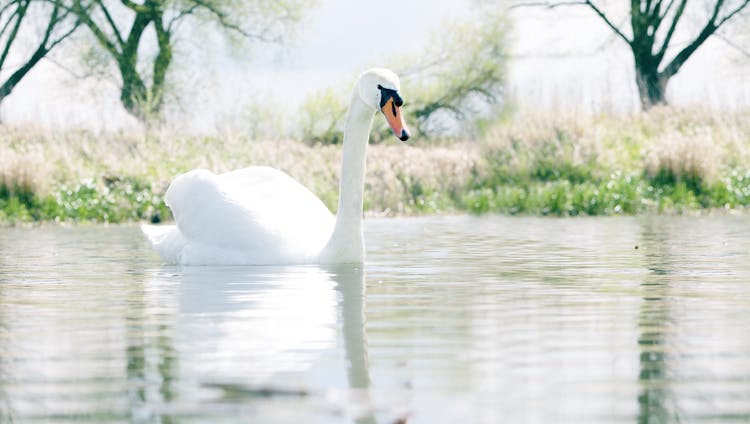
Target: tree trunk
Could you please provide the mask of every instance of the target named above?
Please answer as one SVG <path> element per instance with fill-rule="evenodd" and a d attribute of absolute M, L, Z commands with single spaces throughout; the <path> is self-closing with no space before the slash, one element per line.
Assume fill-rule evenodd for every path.
<path fill-rule="evenodd" d="M 143 82 L 137 72 L 133 69 L 126 68 L 126 69 L 121 68 L 120 72 L 122 79 L 122 83 L 120 99 L 122 104 L 126 111 L 137 119 L 142 122 L 146 120 L 151 114 L 148 107 L 147 90 Z"/>
<path fill-rule="evenodd" d="M 171 34 L 168 28 L 165 28 L 163 21 L 163 11 L 159 9 L 155 9 L 153 13 L 153 22 L 157 37 L 158 53 L 154 61 L 151 94 L 154 109 L 161 115 L 164 103 L 164 95 L 166 76 L 172 60 L 172 45 Z"/>
<path fill-rule="evenodd" d="M 162 116 L 162 111 L 164 103 L 164 88 L 167 72 L 172 60 L 171 35 L 169 31 L 165 29 L 162 20 L 163 10 L 159 9 L 157 4 L 147 3 L 151 6 L 150 10 L 137 13 L 126 44 L 118 58 L 120 72 L 122 80 L 120 100 L 127 112 L 144 124 L 158 123 Z M 150 86 L 138 71 L 138 48 L 142 36 L 147 26 L 153 24 L 157 35 L 158 53 L 154 61 L 152 78 Z"/>
<path fill-rule="evenodd" d="M 667 78 L 655 69 L 645 69 L 642 67 L 636 67 L 636 83 L 638 88 L 642 109 L 645 111 L 655 106 L 667 104 L 666 95 Z"/>
<path fill-rule="evenodd" d="M 138 48 L 141 42 L 141 38 L 147 27 L 151 22 L 151 18 L 146 12 L 137 12 L 127 38 L 122 45 L 122 50 L 117 57 L 118 65 L 122 82 L 120 99 L 125 110 L 140 121 L 144 122 L 152 118 L 153 113 L 149 97 L 149 91 L 145 83 L 138 70 Z"/>

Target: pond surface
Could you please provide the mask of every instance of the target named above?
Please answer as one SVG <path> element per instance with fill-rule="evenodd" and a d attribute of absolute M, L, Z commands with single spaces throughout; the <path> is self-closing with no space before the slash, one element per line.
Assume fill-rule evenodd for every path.
<path fill-rule="evenodd" d="M 368 259 L 364 269 L 348 267 L 175 267 L 161 264 L 135 226 L 51 227 L 0 230 L 0 422 L 331 423 L 408 423 L 750 422 L 750 217 L 549 218 L 445 217 L 367 220 L 366 229 Z"/>

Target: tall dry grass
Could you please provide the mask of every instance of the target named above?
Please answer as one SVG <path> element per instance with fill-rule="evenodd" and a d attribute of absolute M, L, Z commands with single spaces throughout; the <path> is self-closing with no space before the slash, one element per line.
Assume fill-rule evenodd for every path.
<path fill-rule="evenodd" d="M 703 110 L 663 108 L 626 116 L 534 113 L 518 115 L 488 128 L 478 140 L 449 141 L 417 140 L 405 144 L 394 140 L 370 146 L 367 162 L 365 206 L 369 214 L 402 214 L 470 210 L 515 211 L 533 213 L 594 213 L 639 212 L 660 201 L 647 196 L 683 196 L 666 205 L 685 203 L 687 207 L 713 207 L 724 203 L 743 208 L 750 200 L 750 184 L 742 181 L 746 172 L 750 180 L 750 122 L 743 113 L 727 114 Z M 197 167 L 222 172 L 251 165 L 269 165 L 283 170 L 318 194 L 331 209 L 336 208 L 341 152 L 339 146 L 312 146 L 300 140 L 256 141 L 242 135 L 200 136 L 162 132 L 132 133 L 54 132 L 38 128 L 0 126 L 0 210 L 13 198 L 39 210 L 18 219 L 47 219 L 51 217 L 97 219 L 101 214 L 106 220 L 165 219 L 168 214 L 160 198 L 175 175 Z M 704 199 L 698 197 L 713 190 L 722 195 Z M 616 202 L 622 197 L 629 197 L 627 206 Z M 88 209 L 106 208 L 100 215 Z M 611 202 L 611 206 L 601 207 L 602 202 Z"/>
<path fill-rule="evenodd" d="M 0 184 L 5 187 L 18 187 L 41 196 L 54 194 L 55 190 L 85 181 L 103 191 L 115 181 L 134 180 L 146 183 L 161 195 L 175 176 L 190 169 L 203 168 L 219 173 L 252 165 L 267 165 L 283 170 L 319 195 L 332 210 L 336 208 L 341 155 L 340 145 L 314 146 L 293 140 L 271 141 L 250 140 L 240 135 L 229 134 L 224 137 L 206 137 L 154 132 L 144 135 L 131 133 L 103 134 L 81 131 L 72 131 L 57 133 L 31 128 L 3 127 L 0 131 Z M 414 146 L 395 141 L 368 147 L 365 207 L 373 214 L 402 214 L 422 210 L 436 210 L 449 206 L 445 203 L 438 205 L 423 199 L 425 193 L 459 192 L 479 160 L 477 144 L 463 143 L 445 147 Z"/>
<path fill-rule="evenodd" d="M 595 173 L 606 173 L 616 170 L 642 174 L 651 178 L 667 176 L 676 180 L 688 179 L 713 182 L 730 169 L 750 167 L 750 116 L 742 113 L 723 113 L 706 110 L 662 107 L 643 113 L 622 116 L 566 114 L 531 114 L 515 116 L 512 122 L 491 128 L 482 139 L 486 155 L 502 155 L 509 172 L 517 175 L 532 172 L 542 173 L 545 166 L 558 170 L 584 168 Z"/>

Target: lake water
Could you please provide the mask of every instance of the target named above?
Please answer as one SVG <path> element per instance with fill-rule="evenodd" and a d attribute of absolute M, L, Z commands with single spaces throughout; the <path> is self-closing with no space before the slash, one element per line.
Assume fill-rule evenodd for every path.
<path fill-rule="evenodd" d="M 750 216 L 550 219 L 505 217 L 442 217 L 366 220 L 367 262 L 364 268 L 272 267 L 183 268 L 161 264 L 135 226 L 46 227 L 31 229 L 0 229 L 0 422 L 329 423 L 408 423 L 750 422 Z"/>

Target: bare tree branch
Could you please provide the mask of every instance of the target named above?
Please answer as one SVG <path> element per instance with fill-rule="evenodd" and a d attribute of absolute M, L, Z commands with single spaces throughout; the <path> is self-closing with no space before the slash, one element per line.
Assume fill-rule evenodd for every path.
<path fill-rule="evenodd" d="M 660 21 L 664 19 L 671 9 L 674 4 L 674 0 L 669 0 L 669 2 L 664 10 L 664 13 L 659 15 L 659 17 Z"/>
<path fill-rule="evenodd" d="M 749 4 L 750 4 L 750 0 L 744 0 L 738 7 L 722 19 L 716 24 L 717 28 L 717 29 L 732 18 L 741 11 Z"/>
<path fill-rule="evenodd" d="M 536 1 L 520 2 L 511 4 L 508 9 L 513 9 L 525 7 L 544 7 L 549 9 L 553 9 L 558 7 L 565 6 L 585 5 L 587 4 L 586 0 L 582 0 L 580 1 L 552 2 L 546 1 Z"/>
<path fill-rule="evenodd" d="M 174 25 L 178 23 L 184 17 L 192 15 L 200 6 L 193 4 L 188 8 L 180 10 L 175 17 L 170 20 L 169 21 L 166 27 L 167 32 L 172 32 L 175 27 Z"/>
<path fill-rule="evenodd" d="M 635 62 L 636 83 L 643 108 L 647 109 L 653 105 L 666 103 L 666 87 L 669 79 L 677 73 L 685 63 L 710 36 L 714 35 L 719 28 L 750 6 L 750 0 L 737 0 L 728 8 L 725 0 L 712 0 L 713 6 L 706 22 L 695 37 L 682 47 L 666 66 L 662 66 L 668 49 L 672 46 L 673 38 L 683 18 L 688 0 L 630 0 L 630 9 L 629 14 L 632 31 L 632 41 L 621 31 L 622 25 L 615 25 L 599 7 L 591 0 L 584 0 L 583 4 L 591 8 L 614 33 L 628 43 Z M 520 3 L 519 6 L 530 5 L 553 7 L 582 3 L 578 2 L 556 2 L 551 5 L 546 2 L 533 0 L 529 3 Z M 660 28 L 665 28 L 663 37 L 657 46 L 657 33 L 660 33 Z M 750 57 L 750 52 L 741 48 L 737 49 Z"/>
<path fill-rule="evenodd" d="M 124 42 L 120 32 L 109 11 L 105 6 L 101 0 L 95 0 L 99 7 L 102 11 L 114 34 L 119 45 L 123 46 Z"/>
<path fill-rule="evenodd" d="M 661 47 L 656 55 L 659 62 L 662 60 L 671 41 L 672 37 L 684 11 L 688 0 L 680 0 L 680 3 L 677 9 L 663 41 Z M 671 2 L 670 5 L 671 8 Z"/>
<path fill-rule="evenodd" d="M 74 33 L 78 28 L 81 24 L 81 20 L 76 20 L 75 24 L 70 27 L 67 31 L 63 33 L 54 40 L 48 46 L 47 50 L 50 51 L 65 39 Z"/>
<path fill-rule="evenodd" d="M 66 31 L 54 38 L 53 33 L 60 23 L 68 17 L 68 12 L 60 14 L 62 7 L 57 3 L 53 3 L 53 8 L 48 21 L 43 37 L 29 58 L 8 77 L 0 86 L 0 101 L 11 93 L 17 85 L 38 62 L 46 56 L 48 52 L 73 33 L 79 26 L 78 20 Z M 18 30 L 18 26 L 23 19 L 30 1 L 26 0 L 25 4 L 23 1 L 18 2 L 19 8 L 13 16 L 17 18 L 16 25 L 13 31 L 6 40 L 6 44 L 0 59 L 0 69 L 5 61 L 9 50 L 14 41 Z"/>
<path fill-rule="evenodd" d="M 511 4 L 508 9 L 513 9 L 525 7 L 544 7 L 549 9 L 553 9 L 558 7 L 573 6 L 579 6 L 584 5 L 590 7 L 613 31 L 616 35 L 623 39 L 626 43 L 630 44 L 631 42 L 622 32 L 617 26 L 613 24 L 607 16 L 595 5 L 589 0 L 582 0 L 578 1 L 563 1 L 559 2 L 555 1 L 552 2 L 548 1 L 531 1 L 519 2 Z"/>
<path fill-rule="evenodd" d="M 17 12 L 14 12 L 5 22 L 5 23 L 0 30 L 0 37 L 2 37 L 6 31 L 14 21 L 13 19 L 17 14 Z"/>
<path fill-rule="evenodd" d="M 724 0 L 718 0 L 710 18 L 702 30 L 694 40 L 679 52 L 665 68 L 662 73 L 668 78 L 676 74 L 681 67 L 704 42 L 709 37 L 716 32 L 717 29 L 738 13 L 750 3 L 750 0 L 745 0 L 736 8 L 722 19 L 717 22 Z"/>
<path fill-rule="evenodd" d="M 0 17 L 10 8 L 18 3 L 18 1 L 9 1 L 8 3 L 1 7 L 0 8 Z"/>
<path fill-rule="evenodd" d="M 112 55 L 116 57 L 120 53 L 116 45 L 112 43 L 104 32 L 92 19 L 90 13 L 90 7 L 84 7 L 79 0 L 75 0 L 72 9 L 71 9 L 82 23 L 87 26 L 98 42 Z"/>
<path fill-rule="evenodd" d="M 710 25 L 715 25 L 715 21 L 718 17 L 719 15 L 724 2 L 724 0 L 717 0 L 717 2 L 712 13 L 712 15 L 709 20 L 707 26 Z"/>
<path fill-rule="evenodd" d="M 646 11 L 649 17 L 649 23 L 653 28 L 653 34 L 655 34 L 660 25 L 663 18 L 661 17 L 660 13 L 662 2 L 662 0 L 658 0 L 654 3 L 653 8 L 650 8 Z"/>
<path fill-rule="evenodd" d="M 746 47 L 739 44 L 729 39 L 729 38 L 718 32 L 713 35 L 715 36 L 724 42 L 728 45 L 736 50 L 746 57 L 750 58 L 750 51 Z"/>
<path fill-rule="evenodd" d="M 137 13 L 143 13 L 148 12 L 148 8 L 144 5 L 138 4 L 130 0 L 120 0 L 123 5 Z"/>
<path fill-rule="evenodd" d="M 615 26 L 603 12 L 595 5 L 589 0 L 585 0 L 585 4 L 589 6 L 611 29 L 627 43 L 630 45 L 633 42 L 627 38 L 620 30 L 617 26 Z"/>
<path fill-rule="evenodd" d="M 208 1 L 200 0 L 191 0 L 191 2 L 214 16 L 221 26 L 237 33 L 248 39 L 256 40 L 264 42 L 278 42 L 280 37 L 268 37 L 266 33 L 268 29 L 264 28 L 258 33 L 249 32 L 239 24 L 231 21 L 227 13 L 216 7 Z"/>
<path fill-rule="evenodd" d="M 14 42 L 19 30 L 21 23 L 25 16 L 30 0 L 24 1 L 23 0 L 18 2 L 18 6 L 14 14 L 10 17 L 8 22 L 12 21 L 15 16 L 15 22 L 7 38 L 5 47 L 0 55 L 0 68 L 1 68 L 8 56 L 10 49 Z M 3 32 L 6 31 L 4 27 Z"/>

